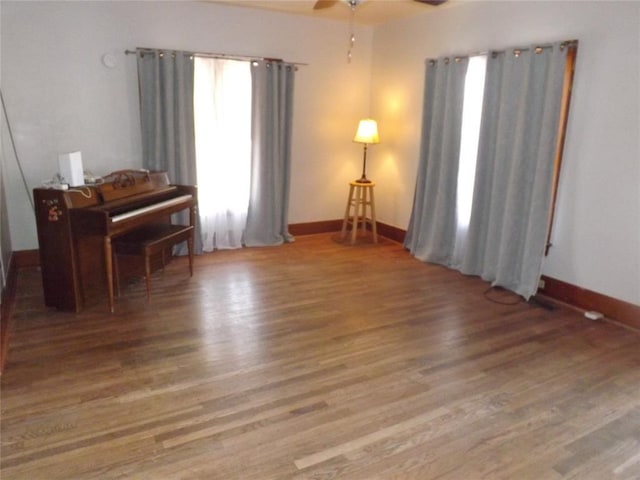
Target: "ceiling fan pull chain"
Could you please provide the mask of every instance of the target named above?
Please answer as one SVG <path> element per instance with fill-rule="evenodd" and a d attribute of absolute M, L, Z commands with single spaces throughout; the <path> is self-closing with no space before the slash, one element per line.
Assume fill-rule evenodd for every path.
<path fill-rule="evenodd" d="M 357 0 L 349 0 L 350 11 L 350 39 L 349 48 L 347 54 L 347 62 L 351 64 L 352 54 L 352 50 L 354 46 L 355 42 L 354 25 L 354 19 L 355 9 L 357 5 Z"/>
<path fill-rule="evenodd" d="M 347 56 L 348 63 L 351 63 L 352 55 L 352 50 L 354 46 L 355 42 L 355 38 L 354 34 L 351 34 L 350 41 L 350 46 L 348 51 Z"/>

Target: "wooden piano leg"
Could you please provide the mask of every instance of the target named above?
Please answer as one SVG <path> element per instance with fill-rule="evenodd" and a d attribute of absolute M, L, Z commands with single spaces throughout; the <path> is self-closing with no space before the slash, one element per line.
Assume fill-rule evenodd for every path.
<path fill-rule="evenodd" d="M 146 295 L 146 300 L 148 304 L 150 301 L 150 277 L 151 273 L 150 260 L 150 253 L 145 249 L 145 253 L 144 257 L 145 263 L 145 273 Z M 163 270 L 164 268 L 164 251 L 163 253 Z"/>
<path fill-rule="evenodd" d="M 192 229 L 190 236 L 188 238 L 187 243 L 188 253 L 189 263 L 190 275 L 192 278 L 193 274 L 193 270 L 194 250 L 194 240 L 193 236 L 194 234 Z"/>
<path fill-rule="evenodd" d="M 109 236 L 104 236 L 104 252 L 107 286 L 109 301 L 110 312 L 114 314 L 114 297 L 113 274 L 113 263 L 111 239 Z"/>
<path fill-rule="evenodd" d="M 113 267 L 113 271 L 115 287 L 115 295 L 119 297 L 121 294 L 120 284 L 119 280 L 120 276 L 119 271 L 119 266 L 118 259 L 115 253 L 116 252 L 113 252 L 112 261 Z"/>

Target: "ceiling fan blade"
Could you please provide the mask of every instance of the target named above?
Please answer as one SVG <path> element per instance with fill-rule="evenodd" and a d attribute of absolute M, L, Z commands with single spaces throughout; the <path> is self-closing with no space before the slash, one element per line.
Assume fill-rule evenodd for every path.
<path fill-rule="evenodd" d="M 340 0 L 317 0 L 313 8 L 315 10 L 325 9 L 330 7 L 336 4 Z"/>
<path fill-rule="evenodd" d="M 442 4 L 446 2 L 446 0 L 413 0 L 419 3 L 422 3 L 434 6 L 437 6 Z"/>

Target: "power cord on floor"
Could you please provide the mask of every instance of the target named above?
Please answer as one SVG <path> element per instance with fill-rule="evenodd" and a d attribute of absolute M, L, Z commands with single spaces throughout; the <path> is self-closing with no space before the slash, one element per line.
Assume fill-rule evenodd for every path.
<path fill-rule="evenodd" d="M 517 305 L 523 301 L 523 298 L 518 295 L 514 293 L 512 294 L 516 297 L 515 300 L 507 301 L 502 301 L 490 296 L 490 292 L 494 291 L 495 292 L 499 292 L 504 293 L 508 291 L 499 286 L 491 286 L 482 293 L 485 299 L 493 303 L 508 306 L 513 306 Z"/>

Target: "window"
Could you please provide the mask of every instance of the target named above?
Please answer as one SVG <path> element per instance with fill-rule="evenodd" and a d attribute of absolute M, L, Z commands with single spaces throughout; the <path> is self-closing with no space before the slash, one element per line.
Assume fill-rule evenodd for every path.
<path fill-rule="evenodd" d="M 457 188 L 456 224 L 457 228 L 454 258 L 459 259 L 465 241 L 471 214 L 480 129 L 486 68 L 486 55 L 470 57 L 465 80 L 461 139 Z"/>
<path fill-rule="evenodd" d="M 483 101 L 487 56 L 482 54 L 470 57 L 465 82 L 462 127 L 459 163 L 456 213 L 457 217 L 457 231 L 455 252 L 454 256 L 458 259 L 463 244 L 465 240 L 471 213 L 480 127 Z M 554 167 L 551 205 L 545 254 L 548 254 L 551 245 L 551 237 L 563 150 L 566 132 L 577 50 L 577 44 L 569 44 L 565 67 L 563 88 Z"/>
<path fill-rule="evenodd" d="M 242 244 L 242 235 L 246 222 L 250 188 L 251 156 L 251 79 L 250 62 L 202 57 L 194 57 L 194 118 L 196 166 L 199 183 L 205 187 L 198 190 L 198 201 L 203 241 L 203 250 L 208 251 L 223 248 L 239 248 Z"/>
<path fill-rule="evenodd" d="M 465 273 L 476 275 L 528 298 L 536 291 L 544 253 L 548 248 L 554 201 L 557 190 L 577 41 L 568 41 L 496 51 L 486 56 L 431 59 L 427 62 L 423 118 L 423 136 L 413 209 L 404 245 L 420 260 L 448 265 Z"/>

